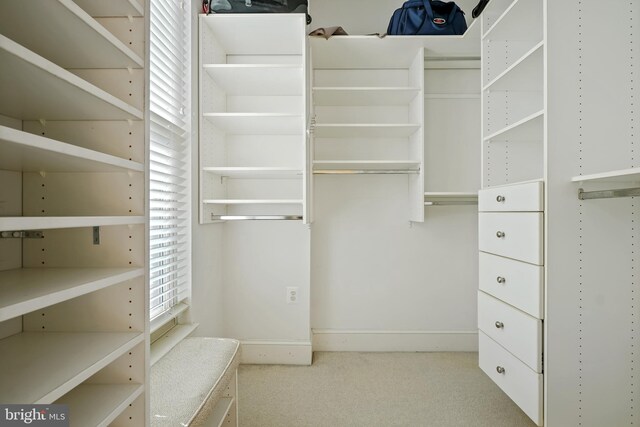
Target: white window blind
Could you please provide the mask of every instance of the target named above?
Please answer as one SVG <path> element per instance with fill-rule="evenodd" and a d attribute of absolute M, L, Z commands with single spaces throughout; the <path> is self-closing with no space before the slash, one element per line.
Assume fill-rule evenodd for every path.
<path fill-rule="evenodd" d="M 150 318 L 156 318 L 190 295 L 190 148 L 190 55 L 190 26 L 189 11 L 183 0 L 152 0 L 150 5 L 150 189 Z"/>

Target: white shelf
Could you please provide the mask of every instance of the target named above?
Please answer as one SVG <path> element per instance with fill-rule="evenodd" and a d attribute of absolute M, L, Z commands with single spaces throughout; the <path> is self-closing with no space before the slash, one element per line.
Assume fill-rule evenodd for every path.
<path fill-rule="evenodd" d="M 542 136 L 544 112 L 543 109 L 514 123 L 484 138 L 485 142 L 493 140 L 530 140 L 537 139 L 542 140 Z"/>
<path fill-rule="evenodd" d="M 0 401 L 6 404 L 15 403 L 25 403 L 47 404 L 55 401 L 138 344 L 144 341 L 144 333 L 113 333 L 107 332 L 93 333 L 26 332 L 0 340 Z"/>
<path fill-rule="evenodd" d="M 142 164 L 106 154 L 65 143 L 33 134 L 6 127 L 0 125 L 0 169 L 27 172 L 99 172 L 132 171 L 142 172 L 145 168 Z"/>
<path fill-rule="evenodd" d="M 580 183 L 586 182 L 593 183 L 640 183 L 640 168 L 631 168 L 629 169 L 618 170 L 573 177 L 570 181 Z"/>
<path fill-rule="evenodd" d="M 121 41 L 108 31 L 72 0 L 32 0 L 28 1 L 0 1 L 0 27 L 3 35 L 64 68 L 142 68 L 145 62 Z M 95 1 L 83 0 L 81 6 L 96 4 L 99 9 L 114 9 L 130 2 L 121 0 Z M 139 16 L 134 8 L 129 4 L 128 10 Z"/>
<path fill-rule="evenodd" d="M 374 171 L 395 170 L 418 171 L 420 170 L 420 162 L 416 161 L 400 160 L 318 160 L 313 162 L 314 170 L 361 170 Z"/>
<path fill-rule="evenodd" d="M 93 17 L 125 17 L 129 16 L 136 17 L 142 17 L 144 14 L 144 7 L 136 0 L 118 0 L 100 1 L 96 2 L 95 0 L 74 0 L 83 10 Z"/>
<path fill-rule="evenodd" d="M 0 322 L 52 305 L 129 280 L 143 276 L 145 271 L 140 268 L 26 268 L 0 271 Z"/>
<path fill-rule="evenodd" d="M 229 95 L 262 96 L 301 96 L 304 91 L 304 76 L 302 66 L 297 64 L 206 64 L 202 66 L 207 74 Z"/>
<path fill-rule="evenodd" d="M 296 179 L 302 177 L 303 171 L 299 169 L 278 167 L 204 167 L 202 171 L 225 177 L 233 178 L 256 179 Z"/>
<path fill-rule="evenodd" d="M 234 134 L 257 135 L 292 135 L 303 134 L 304 130 L 304 125 L 303 116 L 298 114 L 262 113 L 204 113 L 204 117 L 215 126 L 226 133 Z"/>
<path fill-rule="evenodd" d="M 420 88 L 414 87 L 315 87 L 313 90 L 313 99 L 314 105 L 325 106 L 358 106 L 381 105 L 387 106 L 392 105 L 408 105 L 420 92 Z"/>
<path fill-rule="evenodd" d="M 300 59 L 305 47 L 305 37 L 302 36 L 306 28 L 306 17 L 302 14 L 214 14 L 206 16 L 201 14 L 201 21 L 207 26 L 210 33 L 218 42 L 227 54 L 238 55 L 300 55 Z M 246 34 L 259 35 L 254 37 Z"/>
<path fill-rule="evenodd" d="M 298 205 L 304 202 L 300 199 L 248 199 L 244 200 L 240 199 L 207 199 L 202 201 L 204 204 L 221 205 Z"/>
<path fill-rule="evenodd" d="M 151 344 L 150 359 L 150 365 L 152 366 L 172 349 L 181 341 L 192 333 L 200 325 L 197 323 L 190 324 L 179 324 L 170 329 L 167 333 Z"/>
<path fill-rule="evenodd" d="M 72 228 L 78 228 L 100 226 L 133 225 L 145 223 L 145 216 L 124 216 L 68 217 L 51 217 L 43 216 L 41 217 L 0 217 L 0 231 L 37 230 Z"/>
<path fill-rule="evenodd" d="M 408 137 L 420 129 L 420 124 L 380 124 L 376 123 L 366 124 L 354 124 L 348 123 L 342 124 L 329 123 L 325 124 L 316 124 L 313 132 L 316 138 L 345 138 L 358 137 L 381 138 Z"/>
<path fill-rule="evenodd" d="M 55 403 L 69 405 L 69 417 L 70 427 L 107 427 L 133 402 L 144 392 L 144 386 L 139 384 L 81 384 L 63 397 Z"/>
<path fill-rule="evenodd" d="M 0 75 L 0 86 L 2 93 L 0 100 L 0 114 L 23 120 L 108 120 L 143 119 L 143 112 L 126 103 L 23 47 L 4 36 L 0 35 L 0 61 L 2 68 Z M 1 2 L 6 3 L 23 3 L 21 2 Z M 39 11 L 31 15 L 39 15 Z"/>
<path fill-rule="evenodd" d="M 538 41 L 542 39 L 542 2 L 538 1 L 520 0 L 514 0 L 513 2 L 485 33 L 481 39 L 489 39 L 500 40 L 511 39 L 515 40 L 525 38 L 538 39 Z"/>
<path fill-rule="evenodd" d="M 478 191 L 474 192 L 424 192 L 425 200 L 445 199 L 450 200 L 477 200 L 478 196 Z"/>
<path fill-rule="evenodd" d="M 544 42 L 540 42 L 532 48 L 505 70 L 488 83 L 482 90 L 519 90 L 542 89 L 543 63 L 543 50 Z M 520 73 L 523 69 L 526 72 Z"/>

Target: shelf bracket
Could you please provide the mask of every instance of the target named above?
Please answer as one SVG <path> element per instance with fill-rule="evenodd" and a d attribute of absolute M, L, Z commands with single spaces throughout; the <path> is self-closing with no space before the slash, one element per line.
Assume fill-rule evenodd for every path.
<path fill-rule="evenodd" d="M 30 230 L 32 231 L 4 231 L 0 232 L 0 238 L 16 238 L 25 239 L 23 238 L 32 239 L 39 239 L 44 238 L 43 231 L 36 231 Z"/>
<path fill-rule="evenodd" d="M 632 188 L 611 190 L 591 191 L 584 191 L 581 187 L 578 191 L 578 200 L 602 199 L 611 198 L 632 197 L 640 196 L 640 187 Z"/>
<path fill-rule="evenodd" d="M 96 245 L 100 245 L 100 227 L 96 226 L 94 226 L 93 229 L 93 244 Z"/>

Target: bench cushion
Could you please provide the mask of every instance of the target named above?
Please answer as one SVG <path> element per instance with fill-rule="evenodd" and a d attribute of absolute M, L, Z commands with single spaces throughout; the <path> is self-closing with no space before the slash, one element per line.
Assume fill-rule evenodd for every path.
<path fill-rule="evenodd" d="M 216 403 L 223 394 L 229 382 L 233 378 L 239 363 L 239 341 L 228 339 L 192 337 L 184 339 L 152 367 L 150 383 L 151 393 L 151 426 L 197 426 L 203 423 L 214 409 Z"/>

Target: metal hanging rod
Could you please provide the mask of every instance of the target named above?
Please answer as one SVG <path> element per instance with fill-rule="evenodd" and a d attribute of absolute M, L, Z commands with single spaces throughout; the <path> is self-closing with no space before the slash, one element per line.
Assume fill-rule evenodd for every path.
<path fill-rule="evenodd" d="M 345 175 L 368 174 L 401 174 L 405 175 L 412 174 L 418 174 L 421 172 L 418 170 L 397 170 L 389 169 L 387 170 L 315 170 L 313 174 L 340 175 Z"/>
<path fill-rule="evenodd" d="M 601 199 L 610 198 L 633 197 L 640 196 L 640 187 L 636 188 L 632 188 L 612 190 L 592 191 L 587 192 L 582 189 L 579 189 L 578 194 L 578 199 L 580 200 Z"/>
<path fill-rule="evenodd" d="M 425 206 L 439 206 L 458 205 L 476 205 L 479 203 L 476 201 L 429 201 L 424 203 Z"/>
<path fill-rule="evenodd" d="M 301 220 L 304 218 L 302 216 L 294 215 L 242 215 L 244 216 L 236 215 L 212 215 L 211 219 L 214 220 L 235 221 L 246 220 Z"/>

